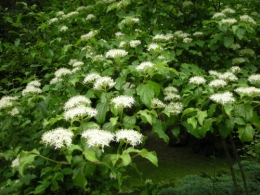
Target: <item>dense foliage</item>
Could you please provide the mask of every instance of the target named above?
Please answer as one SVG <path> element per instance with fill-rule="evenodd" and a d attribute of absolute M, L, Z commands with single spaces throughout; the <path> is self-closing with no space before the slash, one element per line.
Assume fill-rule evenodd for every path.
<path fill-rule="evenodd" d="M 210 134 L 222 138 L 224 144 L 227 137 L 237 137 L 242 142 L 252 142 L 256 131 L 260 130 L 260 120 L 259 116 L 260 76 L 258 70 L 259 48 L 259 3 L 255 1 L 209 1 L 190 1 L 174 0 L 165 2 L 161 0 L 154 1 L 114 0 L 80 1 L 47 1 L 43 4 L 35 2 L 18 2 L 7 9 L 4 5 L 1 9 L 2 16 L 0 38 L 0 95 L 0 164 L 0 182 L 1 194 L 67 194 L 71 192 L 78 194 L 111 194 L 137 191 L 144 194 L 157 194 L 156 185 L 152 187 L 131 159 L 140 156 L 148 160 L 156 166 L 158 165 L 156 153 L 145 149 L 145 137 L 142 133 L 147 126 L 151 127 L 151 131 L 168 143 L 172 136 L 178 140 L 179 133 L 183 129 L 196 138 L 201 139 Z M 133 170 L 139 174 L 142 186 L 128 186 L 128 173 Z"/>

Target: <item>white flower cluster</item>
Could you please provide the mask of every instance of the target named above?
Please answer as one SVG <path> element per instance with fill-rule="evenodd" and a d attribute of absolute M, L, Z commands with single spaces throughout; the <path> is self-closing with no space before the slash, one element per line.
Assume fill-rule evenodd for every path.
<path fill-rule="evenodd" d="M 193 39 L 191 38 L 187 38 L 189 37 L 183 39 L 183 43 L 188 43 L 192 42 Z"/>
<path fill-rule="evenodd" d="M 212 19 L 223 19 L 226 15 L 225 14 L 221 12 L 219 12 L 215 13 L 212 17 Z"/>
<path fill-rule="evenodd" d="M 46 145 L 54 146 L 55 148 L 55 149 L 64 147 L 68 146 L 67 147 L 71 145 L 72 143 L 73 132 L 70 131 L 66 129 L 60 127 L 46 132 L 42 135 L 42 142 Z"/>
<path fill-rule="evenodd" d="M 183 109 L 183 104 L 180 102 L 171 102 L 170 104 L 166 105 L 165 110 L 165 111 L 170 113 L 171 114 L 176 115 L 181 113 Z"/>
<path fill-rule="evenodd" d="M 13 168 L 18 168 L 20 165 L 20 159 L 21 158 L 17 157 L 12 161 L 11 166 Z"/>
<path fill-rule="evenodd" d="M 222 19 L 221 22 L 226 25 L 229 26 L 230 26 L 237 22 L 237 20 L 233 18 L 228 18 L 226 19 Z"/>
<path fill-rule="evenodd" d="M 0 100 L 0 109 L 3 109 L 8 108 L 13 106 L 14 101 L 18 99 L 18 97 L 8 96 L 3 96 Z"/>
<path fill-rule="evenodd" d="M 232 66 L 230 69 L 231 72 L 233 73 L 237 73 L 241 71 L 241 68 L 238 66 Z"/>
<path fill-rule="evenodd" d="M 120 49 L 112 49 L 108 51 L 105 55 L 106 58 L 118 58 L 126 56 L 128 53 L 127 51 Z"/>
<path fill-rule="evenodd" d="M 246 48 L 241 50 L 240 49 L 239 54 L 242 56 L 254 56 L 255 54 L 255 53 L 252 49 Z"/>
<path fill-rule="evenodd" d="M 121 32 L 117 32 L 116 31 L 115 36 L 118 37 L 116 38 L 126 35 Z"/>
<path fill-rule="evenodd" d="M 112 99 L 111 100 L 111 104 L 112 102 L 115 106 L 115 108 L 131 108 L 133 105 L 135 101 L 133 97 L 131 96 L 123 95 L 121 95 L 119 96 Z"/>
<path fill-rule="evenodd" d="M 191 35 L 182 31 L 176 31 L 176 33 L 175 31 L 173 35 L 177 37 L 177 38 L 181 38 L 182 39 L 186 38 L 190 36 Z"/>
<path fill-rule="evenodd" d="M 92 61 L 95 62 L 101 62 L 105 60 L 105 58 L 102 54 L 98 54 L 98 55 L 93 56 Z"/>
<path fill-rule="evenodd" d="M 242 15 L 241 17 L 240 15 L 240 20 L 247 23 L 252 24 L 256 24 L 256 21 L 255 23 L 254 19 L 247 15 Z"/>
<path fill-rule="evenodd" d="M 150 44 L 149 44 L 147 49 L 148 51 L 152 51 L 157 50 L 157 49 L 162 50 L 162 46 L 161 48 L 157 43 L 152 43 Z"/>
<path fill-rule="evenodd" d="M 233 74 L 235 73 L 231 72 L 219 73 L 220 72 L 210 70 L 209 73 L 210 75 L 217 76 L 219 80 L 220 79 L 227 81 L 235 81 L 239 79 Z"/>
<path fill-rule="evenodd" d="M 182 5 L 182 8 L 186 8 L 194 5 L 192 1 L 184 1 Z"/>
<path fill-rule="evenodd" d="M 141 41 L 139 40 L 133 40 L 129 42 L 130 46 L 130 47 L 134 48 L 141 44 Z"/>
<path fill-rule="evenodd" d="M 166 106 L 162 101 L 157 98 L 153 98 L 151 101 L 151 108 L 165 108 Z"/>
<path fill-rule="evenodd" d="M 120 129 L 122 130 L 117 131 L 115 135 L 115 140 L 118 142 L 120 142 L 120 140 L 123 140 L 133 146 L 133 147 L 142 143 L 143 135 L 140 133 L 134 130 L 124 129 Z"/>
<path fill-rule="evenodd" d="M 256 74 L 249 76 L 248 81 L 251 83 L 260 83 L 260 74 Z"/>
<path fill-rule="evenodd" d="M 15 106 L 12 110 L 8 111 L 8 114 L 12 115 L 10 116 L 14 116 L 20 113 L 19 112 L 19 111 Z"/>
<path fill-rule="evenodd" d="M 198 32 L 194 32 L 193 35 L 193 36 L 198 37 L 202 36 L 203 34 L 203 32 L 196 31 Z"/>
<path fill-rule="evenodd" d="M 217 93 L 210 96 L 209 99 L 213 101 L 222 105 L 229 103 L 231 103 L 235 101 L 235 100 L 232 93 L 230 92 L 226 92 L 222 93 Z"/>
<path fill-rule="evenodd" d="M 119 48 L 123 48 L 126 44 L 126 41 L 121 41 L 119 44 Z"/>
<path fill-rule="evenodd" d="M 126 18 L 120 22 L 127 25 L 132 25 L 136 23 L 139 23 L 140 19 L 139 21 L 139 18 L 131 17 L 127 17 L 129 18 Z"/>
<path fill-rule="evenodd" d="M 98 73 L 91 73 L 87 75 L 84 79 L 83 83 L 90 83 L 88 82 L 92 83 L 95 82 L 98 78 L 102 78 L 101 77 Z"/>
<path fill-rule="evenodd" d="M 77 8 L 77 11 L 82 11 L 87 10 L 87 7 L 85 6 L 81 6 Z"/>
<path fill-rule="evenodd" d="M 59 19 L 57 18 L 53 18 L 49 20 L 49 25 L 50 25 L 59 21 Z"/>
<path fill-rule="evenodd" d="M 235 13 L 235 10 L 234 10 L 230 8 L 224 8 L 226 9 L 222 10 L 222 13 L 227 14 L 231 14 Z"/>
<path fill-rule="evenodd" d="M 77 11 L 73 11 L 65 15 L 62 15 L 62 19 L 64 19 L 64 20 L 69 18 L 74 17 L 79 15 L 79 12 Z"/>
<path fill-rule="evenodd" d="M 55 83 L 63 81 L 63 79 L 62 78 L 58 78 L 57 77 L 53 78 L 50 82 L 50 84 L 55 84 Z"/>
<path fill-rule="evenodd" d="M 97 34 L 97 31 L 94 30 L 90 31 L 90 32 L 86 34 L 81 36 L 81 40 L 83 41 L 87 41 L 92 38 Z"/>
<path fill-rule="evenodd" d="M 106 76 L 105 77 L 101 77 L 96 79 L 93 87 L 96 90 L 106 90 L 111 88 L 115 86 L 114 85 L 117 83 L 110 77 Z"/>
<path fill-rule="evenodd" d="M 227 82 L 221 79 L 216 79 L 212 81 L 209 83 L 209 86 L 219 88 L 219 87 L 223 87 L 227 85 Z"/>
<path fill-rule="evenodd" d="M 96 17 L 96 16 L 92 14 L 88 14 L 86 18 L 86 20 L 89 20 L 97 18 Z"/>
<path fill-rule="evenodd" d="M 56 78 L 60 78 L 71 74 L 72 73 L 71 70 L 70 70 L 66 68 L 61 68 L 57 70 L 57 72 L 56 70 L 54 74 Z"/>
<path fill-rule="evenodd" d="M 190 83 L 198 85 L 206 83 L 206 79 L 204 77 L 198 76 L 193 76 L 195 77 L 191 77 L 189 80 L 189 84 Z"/>
<path fill-rule="evenodd" d="M 91 101 L 87 98 L 86 97 L 81 95 L 78 95 L 71 98 L 65 103 L 64 108 L 65 111 L 64 116 L 67 121 L 76 117 L 84 117 L 86 116 L 90 118 L 96 116 L 98 112 L 97 111 L 96 109 L 89 107 L 91 103 Z"/>
<path fill-rule="evenodd" d="M 60 29 L 60 32 L 64 32 L 68 30 L 68 27 L 64 25 L 64 27 L 63 25 Z"/>
<path fill-rule="evenodd" d="M 173 34 L 169 33 L 165 35 L 163 34 L 159 34 L 155 35 L 152 39 L 155 41 L 168 41 L 173 38 Z"/>
<path fill-rule="evenodd" d="M 58 15 L 58 17 L 66 14 L 62 11 L 58 11 L 56 14 L 57 17 Z"/>
<path fill-rule="evenodd" d="M 232 64 L 234 65 L 239 64 L 241 64 L 245 62 L 245 59 L 241 57 L 237 58 L 233 58 L 232 60 Z"/>
<path fill-rule="evenodd" d="M 260 96 L 260 89 L 255 87 L 240 87 L 234 90 L 234 91 L 239 94 L 243 96 L 245 95 L 250 96 Z"/>
<path fill-rule="evenodd" d="M 176 93 L 178 93 L 178 89 L 174 87 L 170 86 L 169 86 L 165 88 L 164 91 L 164 96 L 165 94 L 164 100 L 167 101 L 177 100 L 181 99 L 180 95 L 178 94 Z"/>
<path fill-rule="evenodd" d="M 143 71 L 148 70 L 146 69 L 151 68 L 155 66 L 156 65 L 149 61 L 145 61 L 147 62 L 143 62 L 137 66 L 136 67 L 135 69 L 138 71 L 142 72 Z"/>
<path fill-rule="evenodd" d="M 114 141 L 114 135 L 110 132 L 104 130 L 96 129 L 87 129 L 89 130 L 85 130 L 82 134 L 82 137 L 85 138 L 89 147 L 96 146 L 94 147 L 99 147 L 101 146 L 103 151 L 104 146 L 109 146 L 109 143 L 112 141 Z"/>
<path fill-rule="evenodd" d="M 25 96 L 27 94 L 31 94 L 31 93 L 35 94 L 39 94 L 42 93 L 42 90 L 39 88 L 41 84 L 40 83 L 39 81 L 32 81 L 28 83 L 26 87 L 22 92 L 22 95 Z"/>
<path fill-rule="evenodd" d="M 231 49 L 236 50 L 241 48 L 241 46 L 239 44 L 235 43 L 234 42 L 231 46 Z"/>

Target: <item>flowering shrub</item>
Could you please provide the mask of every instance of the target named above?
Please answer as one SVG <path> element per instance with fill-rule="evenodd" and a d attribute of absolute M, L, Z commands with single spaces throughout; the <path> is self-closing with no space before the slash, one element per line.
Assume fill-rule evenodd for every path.
<path fill-rule="evenodd" d="M 242 5 L 235 5 L 232 9 L 225 4 L 217 6 L 207 1 L 198 4 L 190 1 L 172 1 L 168 7 L 160 1 L 138 1 L 124 0 L 120 1 L 108 0 L 82 1 L 83 7 L 77 1 L 72 6 L 70 1 L 64 1 L 63 10 L 57 9 L 61 6 L 56 2 L 52 8 L 48 7 L 42 12 L 22 2 L 24 13 L 29 23 L 38 24 L 33 29 L 23 25 L 27 21 L 21 21 L 22 15 L 17 15 L 16 22 L 6 13 L 5 22 L 16 27 L 19 34 L 13 43 L 3 40 L 0 51 L 9 50 L 1 55 L 2 66 L 0 72 L 7 73 L 9 82 L 1 80 L 7 90 L 0 88 L 0 93 L 5 94 L 0 100 L 0 143 L 0 159 L 3 164 L 1 169 L 0 188 L 4 191 L 19 194 L 64 193 L 112 194 L 136 190 L 131 186 L 127 186 L 128 182 L 127 170 L 136 170 L 145 186 L 142 193 L 146 194 L 157 193 L 150 189 L 132 159 L 138 156 L 148 159 L 153 165 L 158 165 L 156 154 L 145 149 L 145 138 L 143 124 L 148 124 L 152 127 L 151 131 L 168 143 L 170 138 L 167 130 L 177 138 L 183 125 L 188 132 L 197 138 L 204 138 L 207 132 L 211 132 L 218 136 L 226 137 L 231 134 L 237 134 L 241 141 L 250 142 L 253 138 L 255 130 L 259 129 L 258 105 L 259 101 L 259 76 L 257 72 L 257 58 L 255 50 L 259 42 L 256 36 L 259 13 L 251 14 L 252 10 L 244 10 Z M 19 67 L 27 78 L 20 78 Z M 20 64 L 17 71 L 13 65 Z M 12 56 L 20 56 L 19 61 Z M 16 88 L 10 89 L 11 84 Z M 11 77 L 17 74 L 16 79 Z"/>

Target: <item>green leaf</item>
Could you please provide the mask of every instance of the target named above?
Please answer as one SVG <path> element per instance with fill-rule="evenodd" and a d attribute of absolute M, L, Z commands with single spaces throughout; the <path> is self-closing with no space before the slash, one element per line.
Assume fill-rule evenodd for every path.
<path fill-rule="evenodd" d="M 191 124 L 194 130 L 195 129 L 197 128 L 197 121 L 195 117 L 194 116 L 187 119 L 188 124 Z"/>
<path fill-rule="evenodd" d="M 235 123 L 239 125 L 246 125 L 246 122 L 242 119 L 244 118 L 236 117 L 235 116 L 234 121 Z"/>
<path fill-rule="evenodd" d="M 236 32 L 237 37 L 241 40 L 242 40 L 244 35 L 246 31 L 244 28 L 239 28 Z"/>
<path fill-rule="evenodd" d="M 141 100 L 149 109 L 151 105 L 151 99 L 154 97 L 155 93 L 153 88 L 154 87 L 149 84 L 140 84 L 137 88 L 137 93 L 140 97 Z"/>
<path fill-rule="evenodd" d="M 199 127 L 197 131 L 198 131 L 198 135 L 201 137 L 205 137 L 206 136 L 206 132 L 210 130 L 212 125 L 212 122 L 216 120 L 210 118 L 205 120 L 204 119 L 204 123 L 202 127 Z M 196 131 L 196 130 L 197 129 L 193 130 Z"/>
<path fill-rule="evenodd" d="M 160 85 L 158 83 L 151 81 L 146 82 L 151 86 L 152 86 L 154 93 L 155 91 L 156 96 L 158 96 L 160 92 Z"/>
<path fill-rule="evenodd" d="M 97 123 L 104 123 L 106 118 L 106 114 L 109 110 L 109 103 L 105 102 L 107 103 L 99 103 L 96 108 L 98 112 L 98 113 L 95 118 L 97 118 L 95 119 L 99 122 Z"/>
<path fill-rule="evenodd" d="M 25 169 L 28 164 L 32 163 L 37 155 L 33 154 L 29 154 L 28 156 L 25 156 L 20 159 L 21 161 L 19 167 L 19 172 L 22 177 L 25 175 L 23 174 Z"/>
<path fill-rule="evenodd" d="M 213 116 L 214 112 L 215 113 L 217 105 L 215 104 L 211 104 L 208 110 L 208 116 L 211 116 L 209 117 Z"/>
<path fill-rule="evenodd" d="M 111 118 L 110 119 L 111 124 L 114 128 L 114 125 L 115 127 L 118 121 L 118 117 L 113 117 Z"/>
<path fill-rule="evenodd" d="M 123 122 L 124 128 L 130 129 L 134 128 L 136 121 L 136 120 L 135 116 L 129 116 L 125 115 L 123 118 Z"/>
<path fill-rule="evenodd" d="M 51 181 L 51 185 L 52 183 L 51 187 L 51 191 L 56 191 L 59 187 L 58 183 L 57 183 L 56 179 L 52 178 Z"/>
<path fill-rule="evenodd" d="M 82 150 L 82 148 L 78 145 L 72 145 L 74 144 L 70 145 L 67 149 L 68 150 L 70 154 L 75 150 L 83 151 Z"/>
<path fill-rule="evenodd" d="M 185 109 L 182 113 L 182 117 L 190 113 L 198 111 L 198 109 L 196 108 L 189 108 Z"/>
<path fill-rule="evenodd" d="M 234 118 L 228 118 L 230 119 L 226 119 L 225 122 L 226 127 L 232 131 L 233 131 L 235 124 Z"/>
<path fill-rule="evenodd" d="M 100 162 L 99 161 L 96 156 L 95 152 L 92 150 L 86 150 L 84 151 L 83 152 L 83 156 L 84 154 L 85 158 L 91 162 L 98 163 L 96 162 Z"/>
<path fill-rule="evenodd" d="M 63 173 L 65 175 L 69 175 L 73 173 L 73 169 L 72 169 L 68 167 L 68 168 L 61 169 L 61 173 Z"/>
<path fill-rule="evenodd" d="M 119 77 L 115 80 L 116 84 L 115 87 L 117 90 L 121 90 L 123 85 L 125 84 L 126 80 L 126 78 L 124 77 Z"/>
<path fill-rule="evenodd" d="M 180 131 L 180 127 L 178 126 L 177 126 L 173 127 L 173 129 L 171 131 L 175 138 L 176 136 L 176 139 L 179 135 Z"/>
<path fill-rule="evenodd" d="M 232 104 L 225 104 L 224 107 L 224 109 L 227 115 L 231 117 L 231 113 L 233 109 L 233 108 Z"/>
<path fill-rule="evenodd" d="M 238 127 L 238 131 L 239 137 L 242 142 L 251 142 L 253 139 L 254 134 L 254 130 L 251 125 L 252 124 L 247 124 L 246 126 Z"/>
<path fill-rule="evenodd" d="M 156 154 L 153 150 L 153 152 L 149 152 L 145 149 L 142 149 L 139 154 L 143 157 L 147 159 L 151 162 L 156 166 L 158 167 L 158 159 Z"/>
<path fill-rule="evenodd" d="M 152 125 L 153 124 L 152 117 L 149 113 L 148 115 L 148 110 L 141 110 L 136 113 L 142 116 L 146 119 L 148 123 Z"/>
<path fill-rule="evenodd" d="M 218 124 L 218 130 L 221 136 L 225 138 L 231 133 L 232 129 L 227 128 L 227 125 L 225 123 L 222 123 Z"/>
<path fill-rule="evenodd" d="M 130 161 L 131 163 L 131 158 L 129 154 L 130 153 L 123 153 L 120 157 L 122 160 L 122 165 L 125 166 L 129 165 Z"/>
<path fill-rule="evenodd" d="M 78 186 L 82 189 L 85 190 L 85 187 L 87 184 L 88 183 L 86 178 L 85 175 L 85 168 L 86 162 L 81 162 L 81 164 L 80 162 L 76 168 L 75 168 L 73 172 L 73 176 L 72 179 L 74 184 Z"/>
<path fill-rule="evenodd" d="M 234 42 L 234 37 L 230 36 L 226 37 L 224 37 L 223 42 L 224 42 L 224 46 L 228 48 L 230 48 Z"/>
<path fill-rule="evenodd" d="M 250 121 L 252 119 L 253 115 L 253 107 L 249 104 L 240 104 L 236 106 L 235 105 L 234 112 L 236 116 L 238 116 L 242 117 L 246 120 L 244 121 Z"/>
<path fill-rule="evenodd" d="M 155 123 L 152 128 L 152 132 L 154 132 L 158 134 L 159 138 L 161 138 L 167 143 L 169 143 L 169 139 L 168 135 L 164 132 L 161 122 L 162 121 L 156 120 Z"/>
<path fill-rule="evenodd" d="M 202 111 L 198 110 L 197 113 L 197 118 L 200 125 L 203 126 L 204 119 L 207 117 L 207 111 Z"/>

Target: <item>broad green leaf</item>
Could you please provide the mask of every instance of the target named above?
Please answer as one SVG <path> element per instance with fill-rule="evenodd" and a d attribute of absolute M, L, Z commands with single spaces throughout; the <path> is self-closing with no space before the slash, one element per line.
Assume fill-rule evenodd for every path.
<path fill-rule="evenodd" d="M 156 154 L 153 150 L 153 152 L 149 152 L 145 149 L 142 149 L 139 154 L 143 157 L 147 159 L 151 162 L 156 166 L 158 167 L 158 159 Z"/>
<path fill-rule="evenodd" d="M 82 149 L 79 145 L 75 145 L 74 144 L 70 145 L 67 149 L 71 154 L 74 150 L 76 150 L 82 151 Z"/>
<path fill-rule="evenodd" d="M 43 181 L 41 184 L 36 187 L 32 194 L 41 194 L 45 192 L 45 189 L 49 187 L 51 183 L 52 182 L 47 181 Z"/>
<path fill-rule="evenodd" d="M 140 110 L 140 112 L 139 110 L 137 114 L 141 115 L 142 116 L 146 119 L 148 123 L 152 125 L 153 124 L 152 117 L 151 115 L 146 112 L 149 110 Z"/>
<path fill-rule="evenodd" d="M 185 109 L 182 113 L 182 117 L 190 113 L 198 111 L 198 109 L 196 108 L 189 108 Z"/>
<path fill-rule="evenodd" d="M 129 116 L 125 115 L 123 118 L 123 122 L 124 128 L 130 129 L 134 128 L 136 121 L 136 120 L 135 116 Z"/>
<path fill-rule="evenodd" d="M 72 169 L 68 167 L 67 168 L 61 169 L 61 173 L 63 173 L 65 175 L 69 175 L 73 173 L 73 169 Z"/>
<path fill-rule="evenodd" d="M 116 125 L 118 121 L 118 117 L 114 117 L 110 118 L 110 121 L 112 126 L 116 126 Z"/>
<path fill-rule="evenodd" d="M 110 157 L 110 161 L 111 161 L 113 166 L 115 166 L 115 165 L 120 157 L 120 155 L 118 154 L 111 154 Z"/>
<path fill-rule="evenodd" d="M 188 124 L 191 124 L 194 130 L 195 129 L 197 128 L 197 121 L 195 117 L 194 116 L 187 119 Z"/>
<path fill-rule="evenodd" d="M 210 128 L 211 130 L 212 124 L 215 120 L 211 118 L 207 119 L 205 119 L 204 122 L 203 126 L 198 128 L 198 133 L 200 136 L 201 137 L 205 137 L 208 130 L 209 132 Z M 196 132 L 196 129 L 195 130 Z"/>
<path fill-rule="evenodd" d="M 227 115 L 231 117 L 231 113 L 234 107 L 233 108 L 232 104 L 225 104 L 224 107 L 224 109 Z"/>
<path fill-rule="evenodd" d="M 239 137 L 242 142 L 251 142 L 253 139 L 254 134 L 254 130 L 251 125 L 252 124 L 247 124 L 246 126 L 238 127 L 238 131 Z"/>
<path fill-rule="evenodd" d="M 207 111 L 203 111 L 199 110 L 197 112 L 197 118 L 200 125 L 203 126 L 204 119 L 207 117 Z"/>
<path fill-rule="evenodd" d="M 123 153 L 120 157 L 122 160 L 122 165 L 125 166 L 129 165 L 130 161 L 131 163 L 131 158 L 129 154 L 130 153 Z"/>
<path fill-rule="evenodd" d="M 124 77 L 118 77 L 115 81 L 116 83 L 115 87 L 117 90 L 121 90 L 123 85 L 126 83 L 126 78 Z"/>
<path fill-rule="evenodd" d="M 84 153 L 82 154 L 86 157 L 85 158 L 91 162 L 95 162 L 93 163 L 99 162 L 99 161 L 96 156 L 95 152 L 92 150 L 86 150 L 82 152 Z"/>
<path fill-rule="evenodd" d="M 156 120 L 155 123 L 152 128 L 152 132 L 154 132 L 158 134 L 159 138 L 161 138 L 167 143 L 169 143 L 169 139 L 168 135 L 164 132 L 161 122 L 162 121 Z"/>
<path fill-rule="evenodd" d="M 250 121 L 252 119 L 253 115 L 253 107 L 249 104 L 240 104 L 236 106 L 235 105 L 234 112 L 236 116 L 238 116 L 242 117 L 246 120 L 244 121 Z"/>
<path fill-rule="evenodd" d="M 154 97 L 155 93 L 153 87 L 149 84 L 140 84 L 137 88 L 136 90 L 138 95 L 140 96 L 140 98 L 145 105 L 149 108 L 150 108 L 151 104 L 151 99 Z"/>
<path fill-rule="evenodd" d="M 216 110 L 217 104 L 211 104 L 208 110 L 208 116 L 212 117 Z"/>
<path fill-rule="evenodd" d="M 109 110 L 109 103 L 105 102 L 107 103 L 99 103 L 96 108 L 98 112 L 98 113 L 95 118 L 97 118 L 95 119 L 99 122 L 97 123 L 104 123 L 106 118 L 106 114 Z"/>
<path fill-rule="evenodd" d="M 227 125 L 225 123 L 222 123 L 218 124 L 218 130 L 221 136 L 225 138 L 231 133 L 232 129 L 227 128 Z"/>
<path fill-rule="evenodd" d="M 230 36 L 226 37 L 224 37 L 223 42 L 224 42 L 224 46 L 228 48 L 230 48 L 234 42 L 234 37 Z"/>
<path fill-rule="evenodd" d="M 151 86 L 152 86 L 153 89 L 157 97 L 158 94 L 159 96 L 160 90 L 160 85 L 156 82 L 150 81 L 146 82 Z"/>
<path fill-rule="evenodd" d="M 180 131 L 180 127 L 178 126 L 174 126 L 172 130 L 171 131 L 175 138 L 176 136 L 176 139 L 179 135 Z"/>
<path fill-rule="evenodd" d="M 85 187 L 87 184 L 88 183 L 86 178 L 85 175 L 85 170 L 86 162 L 82 162 L 78 164 L 77 167 L 74 168 L 73 175 L 72 179 L 74 184 L 78 186 L 82 189 L 85 190 Z"/>
<path fill-rule="evenodd" d="M 232 131 L 233 131 L 235 124 L 234 118 L 228 118 L 230 119 L 226 119 L 225 122 L 226 127 Z"/>
<path fill-rule="evenodd" d="M 246 123 L 243 118 L 237 117 L 235 117 L 234 120 L 235 123 L 239 125 L 246 125 Z"/>
<path fill-rule="evenodd" d="M 54 191 L 58 189 L 59 187 L 59 186 L 55 178 L 52 178 L 51 181 L 51 191 Z"/>
<path fill-rule="evenodd" d="M 246 31 L 244 28 L 238 28 L 238 30 L 236 32 L 237 37 L 241 40 L 242 40 L 244 35 Z"/>
<path fill-rule="evenodd" d="M 25 175 L 23 174 L 25 169 L 28 164 L 32 163 L 37 155 L 33 154 L 29 154 L 28 156 L 25 156 L 20 159 L 21 161 L 19 167 L 19 172 L 22 177 Z"/>

